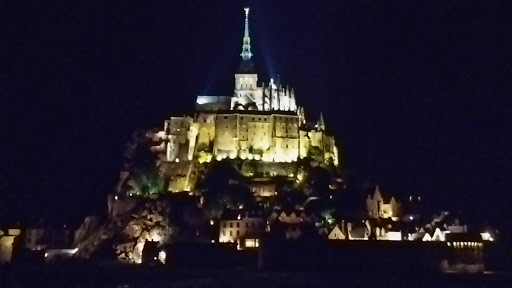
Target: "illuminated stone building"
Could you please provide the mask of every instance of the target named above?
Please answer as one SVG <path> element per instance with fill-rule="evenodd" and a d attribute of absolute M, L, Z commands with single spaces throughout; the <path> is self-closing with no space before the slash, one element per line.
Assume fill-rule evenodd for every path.
<path fill-rule="evenodd" d="M 7 228 L 5 229 L 0 229 L 0 264 L 8 263 L 11 262 L 13 255 L 13 251 L 15 238 L 19 236 L 21 234 L 21 230 L 19 229 L 11 229 Z"/>
<path fill-rule="evenodd" d="M 372 195 L 368 195 L 368 197 L 366 200 L 366 204 L 367 210 L 369 217 L 374 218 L 390 218 L 397 221 L 400 214 L 400 203 L 393 197 L 388 197 L 380 191 L 379 187 L 377 185 L 372 197 Z"/>
<path fill-rule="evenodd" d="M 264 226 L 265 222 L 261 214 L 262 213 L 252 213 L 240 211 L 228 211 L 223 216 L 219 224 L 219 243 L 237 243 L 239 249 L 246 248 L 255 248 L 259 246 L 259 241 L 261 233 L 264 231 Z"/>
<path fill-rule="evenodd" d="M 298 106 L 294 90 L 272 79 L 267 83 L 261 82 L 253 65 L 248 21 L 249 9 L 245 8 L 245 25 L 240 65 L 234 76 L 234 88 L 232 96 L 198 96 L 196 102 L 196 112 L 190 115 L 171 117 L 164 122 L 163 130 L 152 135 L 153 140 L 159 144 L 152 149 L 163 153 L 165 162 L 183 162 L 197 159 L 200 163 L 227 158 L 252 159 L 265 162 L 293 162 L 313 154 L 338 166 L 338 151 L 333 137 L 328 135 L 322 114 L 316 122 L 307 122 L 303 108 Z"/>

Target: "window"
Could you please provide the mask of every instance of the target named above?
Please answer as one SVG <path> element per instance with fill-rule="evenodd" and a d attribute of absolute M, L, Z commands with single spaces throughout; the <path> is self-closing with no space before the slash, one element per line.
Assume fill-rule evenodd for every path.
<path fill-rule="evenodd" d="M 249 223 L 246 223 L 246 228 L 250 227 L 249 226 Z"/>
<path fill-rule="evenodd" d="M 240 222 L 237 222 L 237 228 L 241 227 L 240 226 Z"/>
<path fill-rule="evenodd" d="M 239 119 L 243 120 L 243 116 Z"/>
<path fill-rule="evenodd" d="M 231 221 L 229 224 L 230 228 L 233 228 L 233 223 Z"/>
<path fill-rule="evenodd" d="M 238 235 L 240 234 L 238 230 L 236 232 L 236 236 L 240 236 Z"/>
<path fill-rule="evenodd" d="M 224 119 L 228 119 L 228 116 L 224 116 Z"/>
<path fill-rule="evenodd" d="M 226 231 L 223 231 L 222 235 L 225 236 L 226 236 Z"/>
<path fill-rule="evenodd" d="M 229 231 L 229 236 L 233 236 L 232 233 L 232 231 Z"/>
<path fill-rule="evenodd" d="M 223 227 L 226 228 L 227 227 L 227 223 L 223 223 Z"/>

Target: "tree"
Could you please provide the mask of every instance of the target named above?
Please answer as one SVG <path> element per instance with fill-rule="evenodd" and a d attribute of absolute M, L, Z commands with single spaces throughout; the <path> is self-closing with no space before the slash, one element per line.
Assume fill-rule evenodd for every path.
<path fill-rule="evenodd" d="M 135 174 L 134 184 L 132 188 L 132 193 L 142 196 L 151 197 L 156 197 L 161 195 L 165 192 L 164 186 L 164 182 L 162 178 L 155 170 L 157 169 L 153 169 L 148 171 L 137 171 Z"/>
<path fill-rule="evenodd" d="M 205 212 L 213 218 L 217 218 L 225 208 L 237 208 L 241 205 L 250 206 L 255 203 L 254 197 L 249 188 L 244 184 L 240 183 L 241 177 L 238 171 L 234 166 L 232 161 L 222 161 L 214 163 L 207 172 L 201 185 L 201 191 L 203 192 L 204 202 L 204 207 L 207 211 Z"/>
<path fill-rule="evenodd" d="M 303 205 L 305 202 L 307 198 L 305 194 L 301 191 L 292 187 L 286 186 L 288 187 L 282 187 L 285 189 L 279 189 L 277 190 L 277 194 L 274 200 L 274 205 L 281 206 L 279 207 L 292 209 L 294 208 L 298 205 Z"/>

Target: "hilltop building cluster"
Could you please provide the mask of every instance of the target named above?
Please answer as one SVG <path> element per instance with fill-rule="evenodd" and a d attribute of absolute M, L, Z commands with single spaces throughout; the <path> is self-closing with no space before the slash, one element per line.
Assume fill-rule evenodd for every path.
<path fill-rule="evenodd" d="M 174 116 L 164 122 L 163 129 L 151 135 L 157 144 L 153 149 L 165 155 L 164 160 L 170 162 L 190 161 L 196 159 L 201 162 L 208 162 L 227 158 L 252 159 L 265 162 L 294 162 L 311 154 L 315 153 L 326 161 L 330 161 L 335 165 L 339 165 L 338 150 L 334 138 L 327 133 L 323 117 L 320 115 L 318 121 L 311 123 L 306 120 L 304 108 L 297 105 L 294 90 L 272 79 L 267 84 L 260 82 L 252 61 L 251 42 L 249 31 L 249 8 L 245 12 L 245 29 L 241 55 L 242 59 L 238 70 L 234 76 L 235 88 L 232 96 L 197 96 L 195 114 L 183 116 Z"/>

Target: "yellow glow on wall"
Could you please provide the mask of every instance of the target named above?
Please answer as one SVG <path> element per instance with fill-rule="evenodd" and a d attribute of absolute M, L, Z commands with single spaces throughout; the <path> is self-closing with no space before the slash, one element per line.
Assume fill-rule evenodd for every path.
<path fill-rule="evenodd" d="M 251 248 L 255 248 L 259 247 L 259 239 L 245 239 L 245 247 Z"/>

